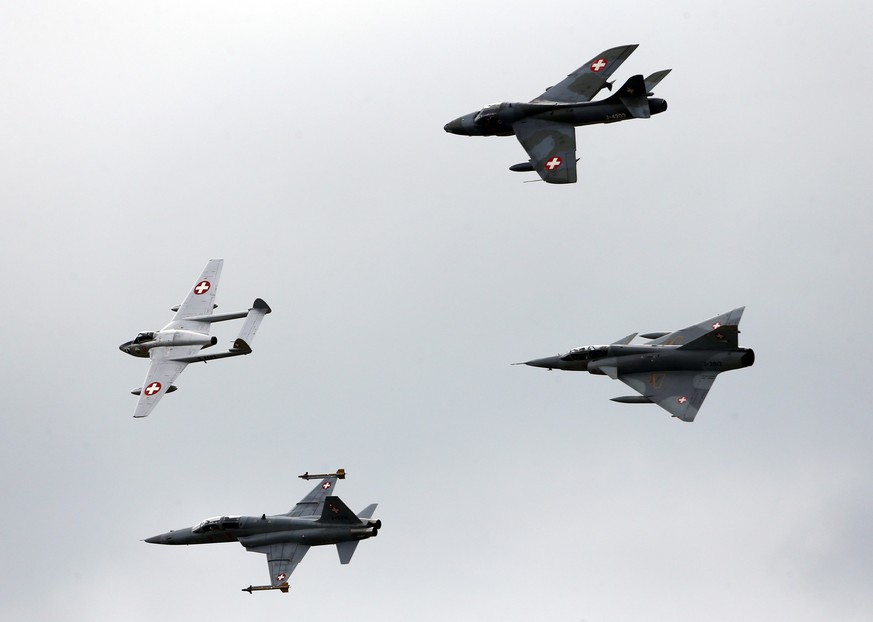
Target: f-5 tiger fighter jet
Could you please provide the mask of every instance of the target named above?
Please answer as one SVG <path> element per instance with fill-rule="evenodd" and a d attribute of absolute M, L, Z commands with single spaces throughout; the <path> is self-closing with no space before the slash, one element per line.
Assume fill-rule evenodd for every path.
<path fill-rule="evenodd" d="M 261 298 L 256 299 L 249 311 L 213 315 L 214 303 L 223 262 L 222 258 L 210 261 L 189 292 L 183 303 L 170 309 L 176 313 L 171 322 L 158 331 L 140 332 L 134 339 L 119 346 L 121 351 L 136 357 L 150 358 L 151 362 L 143 385 L 131 392 L 140 397 L 133 417 L 140 418 L 147 417 L 163 396 L 177 389 L 173 384 L 188 364 L 244 355 L 252 352 L 250 345 L 264 316 L 272 311 Z M 230 350 L 202 355 L 201 350 L 217 345 L 217 338 L 209 335 L 211 323 L 246 318 L 241 330 Z"/>
<path fill-rule="evenodd" d="M 541 368 L 588 372 L 620 380 L 638 392 L 639 396 L 615 397 L 613 401 L 624 403 L 655 403 L 683 421 L 692 422 L 719 373 L 753 365 L 755 358 L 753 350 L 738 347 L 738 326 L 745 307 L 741 307 L 695 325 L 670 333 L 661 332 L 642 334 L 643 338 L 653 340 L 645 344 L 630 345 L 637 332 L 609 345 L 577 347 L 564 354 L 517 363 Z"/>
<path fill-rule="evenodd" d="M 636 118 L 646 118 L 667 110 L 667 101 L 652 97 L 655 86 L 669 73 L 669 69 L 656 72 L 645 78 L 641 75 L 633 76 L 609 98 L 593 102 L 589 101 L 604 88 L 612 90 L 612 83 L 607 79 L 629 56 L 638 46 L 634 44 L 609 49 L 596 56 L 563 80 L 528 103 L 508 102 L 489 105 L 480 110 L 455 119 L 444 126 L 445 132 L 469 136 L 504 136 L 515 135 L 530 157 L 529 161 L 510 166 L 510 170 L 519 172 L 536 171 L 544 182 L 556 184 L 576 183 L 577 179 L 576 162 L 575 126 L 616 122 Z"/>
<path fill-rule="evenodd" d="M 206 519 L 195 526 L 172 531 L 146 539 L 148 543 L 175 545 L 200 544 L 237 541 L 249 551 L 267 555 L 271 584 L 262 586 L 251 585 L 243 590 L 251 593 L 255 591 L 278 590 L 286 594 L 290 588 L 288 580 L 311 546 L 336 544 L 341 565 L 349 563 L 360 541 L 377 535 L 381 525 L 381 520 L 371 520 L 378 504 L 371 504 L 356 515 L 337 497 L 332 495 L 337 479 L 345 479 L 345 471 L 340 469 L 335 473 L 312 475 L 307 473 L 298 477 L 305 479 L 323 478 L 319 484 L 287 513 L 273 516 L 225 516 Z"/>

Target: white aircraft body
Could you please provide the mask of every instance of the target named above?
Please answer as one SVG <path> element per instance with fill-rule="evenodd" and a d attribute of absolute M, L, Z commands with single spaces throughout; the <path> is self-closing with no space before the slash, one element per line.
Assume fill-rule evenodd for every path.
<path fill-rule="evenodd" d="M 133 417 L 140 418 L 147 417 L 165 394 L 177 390 L 173 384 L 188 364 L 244 355 L 253 352 L 250 346 L 263 317 L 272 310 L 261 298 L 256 299 L 249 311 L 213 315 L 214 303 L 223 263 L 222 259 L 210 260 L 181 305 L 173 308 L 175 315 L 171 322 L 158 331 L 140 332 L 134 339 L 119 346 L 119 350 L 136 357 L 151 359 L 149 370 L 141 387 L 131 392 L 140 397 Z M 217 344 L 217 338 L 209 335 L 211 323 L 246 318 L 242 329 L 229 350 L 210 354 L 202 354 L 201 350 Z"/>

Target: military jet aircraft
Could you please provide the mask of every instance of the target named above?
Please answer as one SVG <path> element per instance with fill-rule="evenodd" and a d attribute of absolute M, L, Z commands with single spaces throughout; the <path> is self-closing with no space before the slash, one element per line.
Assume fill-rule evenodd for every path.
<path fill-rule="evenodd" d="M 252 350 L 250 345 L 262 320 L 272 310 L 260 297 L 254 301 L 252 308 L 245 312 L 212 315 L 223 260 L 216 259 L 210 261 L 187 295 L 183 303 L 170 309 L 176 313 L 171 322 L 158 331 L 140 332 L 134 339 L 119 346 L 121 351 L 136 357 L 152 359 L 143 385 L 131 392 L 140 397 L 133 417 L 140 418 L 147 417 L 163 396 L 178 389 L 172 384 L 189 363 L 200 362 L 250 354 Z M 209 335 L 211 323 L 246 318 L 239 335 L 229 350 L 205 355 L 198 353 L 203 349 L 216 345 L 217 338 Z"/>
<path fill-rule="evenodd" d="M 633 76 L 609 98 L 593 102 L 589 101 L 604 88 L 611 90 L 613 83 L 606 80 L 628 57 L 639 46 L 627 45 L 609 49 L 596 56 L 563 80 L 528 103 L 507 102 L 488 105 L 478 111 L 460 117 L 443 126 L 446 132 L 469 136 L 504 136 L 515 135 L 530 157 L 529 161 L 513 165 L 510 170 L 520 172 L 536 171 L 544 182 L 556 184 L 576 183 L 577 179 L 576 162 L 575 126 L 616 122 L 636 118 L 648 118 L 667 109 L 666 100 L 651 97 L 655 86 L 669 73 L 669 69 L 656 72 L 644 79 L 642 75 Z"/>
<path fill-rule="evenodd" d="M 249 551 L 267 554 L 271 585 L 251 586 L 242 590 L 251 593 L 255 591 L 278 590 L 287 594 L 289 587 L 288 579 L 311 546 L 336 544 L 341 564 L 349 563 L 360 541 L 377 535 L 381 525 L 381 520 L 371 520 L 378 504 L 371 504 L 356 515 L 337 497 L 331 495 L 338 479 L 345 479 L 345 471 L 340 469 L 335 473 L 316 475 L 305 474 L 299 477 L 306 479 L 323 478 L 319 484 L 287 513 L 273 516 L 225 516 L 206 519 L 194 526 L 172 531 L 146 539 L 148 543 L 175 545 L 201 544 L 237 541 Z"/>
<path fill-rule="evenodd" d="M 656 403 L 676 417 L 687 422 L 693 421 L 708 392 L 719 373 L 753 365 L 755 357 L 752 349 L 738 347 L 738 325 L 744 310 L 743 306 L 695 325 L 673 332 L 647 333 L 639 336 L 653 341 L 643 344 L 629 344 L 638 334 L 632 334 L 609 345 L 587 346 L 575 348 L 564 354 L 517 363 L 541 368 L 588 372 L 621 380 L 641 395 L 617 397 L 612 401 L 624 403 Z"/>

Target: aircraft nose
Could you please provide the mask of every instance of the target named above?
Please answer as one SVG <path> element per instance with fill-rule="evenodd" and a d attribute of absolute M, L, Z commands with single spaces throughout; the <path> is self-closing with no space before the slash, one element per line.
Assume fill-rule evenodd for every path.
<path fill-rule="evenodd" d="M 159 536 L 155 536 L 145 539 L 144 542 L 149 543 L 161 544 L 162 542 L 163 535 L 157 535 Z"/>
<path fill-rule="evenodd" d="M 530 366 L 549 369 L 552 369 L 560 367 L 560 359 L 556 356 L 548 357 L 530 360 L 525 362 L 524 364 Z"/>
<path fill-rule="evenodd" d="M 458 118 L 448 123 L 444 126 L 444 130 L 449 133 L 456 134 L 460 134 L 464 133 L 463 128 L 462 122 L 460 118 Z"/>

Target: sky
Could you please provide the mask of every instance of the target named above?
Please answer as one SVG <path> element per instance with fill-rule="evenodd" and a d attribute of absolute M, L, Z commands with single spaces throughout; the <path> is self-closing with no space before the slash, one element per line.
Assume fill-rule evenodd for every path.
<path fill-rule="evenodd" d="M 873 422 L 865 392 L 871 297 L 870 126 L 862 107 L 873 95 L 871 8 L 865 3 L 752 2 L 570 3 L 556 9 L 513 0 L 464 2 L 265 2 L 8 2 L 0 6 L 0 65 L 4 118 L 0 156 L 0 275 L 4 287 L 0 490 L 6 525 L 0 540 L 0 620 L 36 620 L 344 619 L 650 621 L 869 620 L 873 614 Z M 670 108 L 652 119 L 577 129 L 579 183 L 554 187 L 507 168 L 527 158 L 515 139 L 449 136 L 442 125 L 489 102 L 530 100 L 603 49 L 640 43 L 614 79 L 673 68 L 656 90 Z M 756 350 L 755 366 L 720 376 L 693 424 L 682 423 L 656 407 L 612 403 L 629 388 L 603 377 L 509 365 L 640 332 L 676 330 L 745 304 L 740 345 Z M 375 501 L 384 527 L 342 567 L 332 546 L 313 548 L 293 575 L 291 593 L 243 594 L 240 588 L 268 581 L 266 560 L 235 544 L 163 548 L 140 540 L 214 515 L 284 513 L 312 488 L 298 473 L 346 468 L 336 493 L 356 511 Z M 147 364 L 116 349 L 139 331 L 161 328 L 210 258 L 226 259 L 217 298 L 222 313 L 245 309 L 259 296 L 272 305 L 248 357 L 189 367 L 149 418 L 131 418 Z M 220 343 L 229 344 L 240 325 L 216 325 Z"/>

